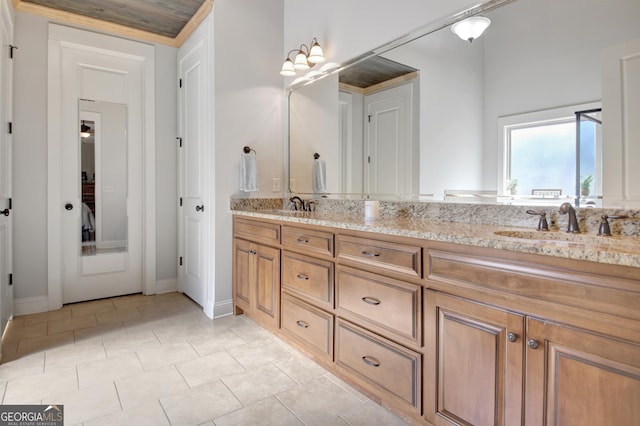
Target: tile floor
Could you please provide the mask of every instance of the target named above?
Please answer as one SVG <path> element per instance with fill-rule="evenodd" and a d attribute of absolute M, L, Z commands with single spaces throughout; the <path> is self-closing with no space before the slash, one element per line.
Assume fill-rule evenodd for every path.
<path fill-rule="evenodd" d="M 64 404 L 65 425 L 208 425 L 402 425 L 401 419 L 370 400 L 301 354 L 295 349 L 242 315 L 209 320 L 195 303 L 177 292 L 153 296 L 134 295 L 68 305 L 58 311 L 15 317 L 2 338 L 3 362 L 0 366 L 0 403 L 5 404 Z"/>

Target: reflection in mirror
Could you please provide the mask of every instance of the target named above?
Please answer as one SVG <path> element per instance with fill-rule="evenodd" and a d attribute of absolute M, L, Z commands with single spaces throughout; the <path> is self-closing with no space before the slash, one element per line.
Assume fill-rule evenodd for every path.
<path fill-rule="evenodd" d="M 601 138 L 603 125 L 591 120 L 577 127 L 576 113 L 592 108 L 607 110 L 602 103 L 602 53 L 612 47 L 640 37 L 640 2 L 625 0 L 602 1 L 598 0 L 517 0 L 481 13 L 491 19 L 491 25 L 482 36 L 471 43 L 462 41 L 446 26 L 433 32 L 442 22 L 436 23 L 412 40 L 369 59 L 357 61 L 339 73 L 293 88 L 289 96 L 290 118 L 290 191 L 301 193 L 313 193 L 312 179 L 313 153 L 317 151 L 326 162 L 328 194 L 356 194 L 380 198 L 392 193 L 399 199 L 416 199 L 421 195 L 435 194 L 431 199 L 453 201 L 462 197 L 464 201 L 501 202 L 535 204 L 560 204 L 565 197 L 579 205 L 597 205 L 609 195 L 602 192 L 603 181 L 609 170 L 622 167 L 617 161 L 605 161 L 606 141 Z M 540 148 L 535 152 L 552 156 L 553 161 L 541 160 L 524 165 L 512 162 L 510 147 L 500 120 L 535 113 L 548 114 L 567 107 L 565 135 L 551 135 L 552 145 L 562 136 L 566 149 L 559 154 Z M 395 83 L 399 87 L 410 85 L 408 125 L 398 118 L 400 108 L 383 104 L 381 117 L 364 98 L 379 95 Z M 403 64 L 415 78 L 404 81 L 399 77 L 389 83 L 361 87 L 352 74 L 358 73 L 370 79 L 376 74 L 368 71 L 381 63 Z M 559 176 L 551 181 L 535 179 L 534 175 Z M 376 182 L 374 166 L 385 172 Z M 402 134 L 407 138 L 404 145 L 397 143 Z M 557 155 L 567 158 L 559 162 Z"/>
<path fill-rule="evenodd" d="M 127 152 L 126 105 L 112 103 L 80 100 L 79 105 L 80 129 L 82 205 L 81 223 L 82 255 L 93 255 L 101 253 L 127 251 L 127 211 L 126 207 L 127 193 Z"/>

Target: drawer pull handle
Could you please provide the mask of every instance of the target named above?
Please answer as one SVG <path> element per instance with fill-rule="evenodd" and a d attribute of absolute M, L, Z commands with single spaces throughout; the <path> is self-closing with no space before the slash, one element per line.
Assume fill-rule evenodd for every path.
<path fill-rule="evenodd" d="M 300 327 L 304 329 L 308 328 L 309 326 L 306 322 L 299 320 L 295 323 Z"/>
<path fill-rule="evenodd" d="M 362 255 L 370 257 L 379 257 L 380 255 L 379 253 L 373 252 L 367 250 L 363 250 L 361 253 Z"/>
<path fill-rule="evenodd" d="M 301 274 L 298 274 L 296 277 L 301 280 L 309 280 L 309 277 L 305 275 Z"/>
<path fill-rule="evenodd" d="M 363 356 L 362 358 L 363 362 L 372 367 L 379 367 L 380 365 L 380 363 L 376 358 L 368 356 Z"/>
<path fill-rule="evenodd" d="M 309 240 L 302 237 L 299 237 L 297 240 L 297 242 L 302 243 L 309 243 Z"/>
<path fill-rule="evenodd" d="M 371 297 L 366 296 L 361 299 L 364 303 L 366 303 L 372 305 L 377 305 L 381 304 L 381 301 L 379 299 Z"/>

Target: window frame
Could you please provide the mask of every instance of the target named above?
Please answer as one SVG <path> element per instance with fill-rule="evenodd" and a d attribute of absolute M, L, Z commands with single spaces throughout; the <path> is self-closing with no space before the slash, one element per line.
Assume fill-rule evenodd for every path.
<path fill-rule="evenodd" d="M 570 105 L 566 106 L 534 111 L 498 117 L 498 134 L 499 138 L 498 151 L 498 165 L 497 188 L 499 196 L 507 196 L 511 195 L 506 190 L 508 178 L 510 174 L 510 131 L 517 129 L 571 122 L 575 123 L 576 119 L 576 112 L 586 110 L 601 108 L 601 101 Z M 569 197 L 574 198 L 579 196 L 579 188 L 576 188 L 577 194 L 563 194 L 563 197 Z"/>

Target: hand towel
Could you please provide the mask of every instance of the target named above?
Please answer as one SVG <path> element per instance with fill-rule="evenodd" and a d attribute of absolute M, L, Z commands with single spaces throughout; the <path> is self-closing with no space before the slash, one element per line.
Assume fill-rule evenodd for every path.
<path fill-rule="evenodd" d="M 314 159 L 313 167 L 312 171 L 313 193 L 326 193 L 326 164 L 324 160 L 318 159 Z"/>
<path fill-rule="evenodd" d="M 247 192 L 253 192 L 258 190 L 257 183 L 257 171 L 256 156 L 254 152 L 248 153 L 242 153 L 240 167 L 240 191 Z"/>

